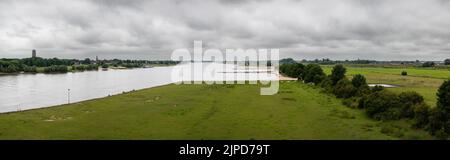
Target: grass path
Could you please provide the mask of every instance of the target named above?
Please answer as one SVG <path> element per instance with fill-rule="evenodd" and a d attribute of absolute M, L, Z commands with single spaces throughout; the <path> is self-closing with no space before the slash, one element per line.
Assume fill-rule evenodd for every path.
<path fill-rule="evenodd" d="M 0 114 L 0 139 L 397 139 L 390 130 L 386 131 L 385 123 L 374 121 L 367 118 L 362 111 L 348 108 L 342 105 L 340 100 L 322 93 L 310 86 L 294 82 L 282 82 L 279 94 L 271 96 L 259 96 L 259 86 L 255 85 L 171 85 L 153 88 L 115 96 L 68 105 L 43 109 L 7 114 Z M 402 138 L 427 138 L 426 132 L 406 129 L 402 129 Z M 394 124 L 394 126 L 402 126 L 402 124 Z"/>

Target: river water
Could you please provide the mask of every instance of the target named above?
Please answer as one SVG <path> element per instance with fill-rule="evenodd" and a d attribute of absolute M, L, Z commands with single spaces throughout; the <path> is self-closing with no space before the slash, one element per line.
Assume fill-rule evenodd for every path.
<path fill-rule="evenodd" d="M 0 113 L 18 111 L 46 107 L 64 104 L 78 102 L 86 100 L 105 97 L 109 95 L 114 95 L 129 91 L 159 86 L 173 83 L 179 80 L 171 76 L 175 68 L 180 69 L 180 66 L 146 68 L 117 70 L 110 69 L 107 71 L 91 71 L 70 73 L 58 74 L 30 74 L 4 75 L 0 76 Z M 221 70 L 215 70 L 212 72 L 216 74 L 233 75 L 246 73 L 246 76 L 242 79 L 249 80 L 264 80 L 278 78 L 277 74 L 271 73 L 272 78 L 261 78 L 258 75 L 261 70 L 255 69 L 249 71 L 235 66 L 228 66 Z M 181 68 L 185 68 L 190 64 L 181 64 Z M 203 69 L 213 67 L 204 65 Z"/>

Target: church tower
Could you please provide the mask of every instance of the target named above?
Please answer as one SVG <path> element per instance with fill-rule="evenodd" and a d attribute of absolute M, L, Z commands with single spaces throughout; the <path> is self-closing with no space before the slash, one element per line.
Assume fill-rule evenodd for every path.
<path fill-rule="evenodd" d="M 36 50 L 34 48 L 32 51 L 32 58 L 36 58 Z"/>

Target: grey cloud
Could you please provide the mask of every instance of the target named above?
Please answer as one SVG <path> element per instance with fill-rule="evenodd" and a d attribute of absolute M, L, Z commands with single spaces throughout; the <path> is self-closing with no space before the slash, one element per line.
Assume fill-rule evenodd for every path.
<path fill-rule="evenodd" d="M 34 1 L 18 0 L 2 0 L 0 6 L 0 57 L 27 57 L 31 49 L 36 48 L 41 56 L 48 57 L 81 58 L 98 56 L 108 58 L 118 58 L 161 59 L 168 58 L 173 50 L 180 48 L 192 48 L 194 40 L 204 40 L 204 47 L 221 49 L 230 48 L 280 48 L 282 57 L 305 58 L 310 59 L 319 58 L 348 59 L 362 58 L 383 60 L 387 59 L 400 60 L 410 59 L 439 60 L 450 57 L 450 2 L 443 0 L 338 0 L 282 0 L 278 1 L 268 0 L 247 0 L 243 1 L 229 0 L 204 1 L 198 0 L 183 1 L 179 0 L 89 0 L 69 1 L 47 0 Z"/>

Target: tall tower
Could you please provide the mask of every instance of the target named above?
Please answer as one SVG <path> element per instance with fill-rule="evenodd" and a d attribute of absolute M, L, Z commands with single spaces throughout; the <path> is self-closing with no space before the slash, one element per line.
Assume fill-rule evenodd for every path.
<path fill-rule="evenodd" d="M 32 58 L 36 58 L 36 50 L 34 48 L 32 51 Z"/>

